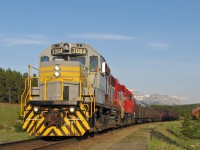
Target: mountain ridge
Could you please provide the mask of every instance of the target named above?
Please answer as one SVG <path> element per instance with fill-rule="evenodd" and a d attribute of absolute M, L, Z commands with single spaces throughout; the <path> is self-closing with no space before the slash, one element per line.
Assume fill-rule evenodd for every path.
<path fill-rule="evenodd" d="M 130 91 L 133 93 L 136 100 L 140 101 L 149 105 L 180 105 L 184 104 L 183 99 L 184 101 L 185 97 L 173 96 L 168 96 L 170 95 L 156 93 L 148 95 L 145 95 L 136 90 L 131 89 Z"/>

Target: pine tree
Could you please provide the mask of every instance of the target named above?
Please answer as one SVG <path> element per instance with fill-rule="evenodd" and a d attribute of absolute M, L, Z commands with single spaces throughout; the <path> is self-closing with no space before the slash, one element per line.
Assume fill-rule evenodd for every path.
<path fill-rule="evenodd" d="M 32 87 L 38 87 L 38 79 L 36 78 L 36 74 L 33 74 L 34 79 L 33 77 L 32 82 Z"/>
<path fill-rule="evenodd" d="M 199 139 L 200 137 L 200 117 L 197 117 L 195 121 L 194 119 L 192 122 L 192 127 L 191 130 L 192 128 L 191 137 L 194 138 Z"/>
<path fill-rule="evenodd" d="M 186 113 L 184 116 L 184 120 L 182 124 L 182 126 L 181 133 L 187 138 L 191 138 L 192 132 L 192 127 L 191 118 L 190 114 Z"/>
<path fill-rule="evenodd" d="M 0 68 L 0 101 L 3 102 L 5 101 L 5 70 L 2 68 Z"/>

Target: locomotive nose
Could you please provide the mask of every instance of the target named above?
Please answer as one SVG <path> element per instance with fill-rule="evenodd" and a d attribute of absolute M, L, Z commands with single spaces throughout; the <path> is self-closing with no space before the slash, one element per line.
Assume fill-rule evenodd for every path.
<path fill-rule="evenodd" d="M 52 62 L 46 62 L 41 66 L 40 71 L 40 83 L 39 81 L 40 89 L 40 100 L 44 100 L 44 101 L 48 100 L 57 101 L 73 101 L 77 100 L 80 95 L 79 91 L 80 85 L 80 63 L 78 62 L 59 62 L 56 61 Z"/>

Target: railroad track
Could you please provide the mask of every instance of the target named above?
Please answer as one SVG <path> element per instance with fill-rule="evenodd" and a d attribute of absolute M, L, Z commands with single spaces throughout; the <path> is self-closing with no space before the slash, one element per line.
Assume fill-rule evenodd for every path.
<path fill-rule="evenodd" d="M 58 149 L 64 147 L 66 147 L 70 145 L 75 144 L 79 141 L 84 140 L 88 140 L 98 134 L 90 133 L 80 137 L 60 137 L 43 138 L 39 138 L 28 140 L 21 141 L 9 143 L 0 144 L 0 150 L 53 150 Z M 100 133 L 97 135 L 100 135 L 107 132 L 112 131 L 112 129 L 109 129 L 105 130 L 97 133 Z M 125 128 L 118 128 L 114 130 L 122 130 Z M 134 126 L 140 126 L 138 125 L 140 124 L 136 125 Z"/>
<path fill-rule="evenodd" d="M 48 150 L 54 150 L 63 147 L 68 146 L 68 145 L 76 143 L 76 142 L 81 139 L 74 138 L 58 139 L 46 139 L 36 138 L 38 139 L 34 139 L 28 140 L 15 142 L 2 144 L 0 146 L 0 150 Z"/>

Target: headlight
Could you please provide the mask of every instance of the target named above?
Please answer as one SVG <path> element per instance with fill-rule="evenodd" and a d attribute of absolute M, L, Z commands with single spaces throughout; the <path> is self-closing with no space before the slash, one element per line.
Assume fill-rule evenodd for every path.
<path fill-rule="evenodd" d="M 34 106 L 33 110 L 35 113 L 39 113 L 40 111 L 40 107 L 38 106 Z"/>
<path fill-rule="evenodd" d="M 70 113 L 74 113 L 75 112 L 75 108 L 74 107 L 70 107 Z"/>
<path fill-rule="evenodd" d="M 60 76 L 60 72 L 56 71 L 54 73 L 55 77 L 59 77 Z"/>
<path fill-rule="evenodd" d="M 59 71 L 60 70 L 60 66 L 55 65 L 57 66 L 54 67 L 55 71 Z"/>

